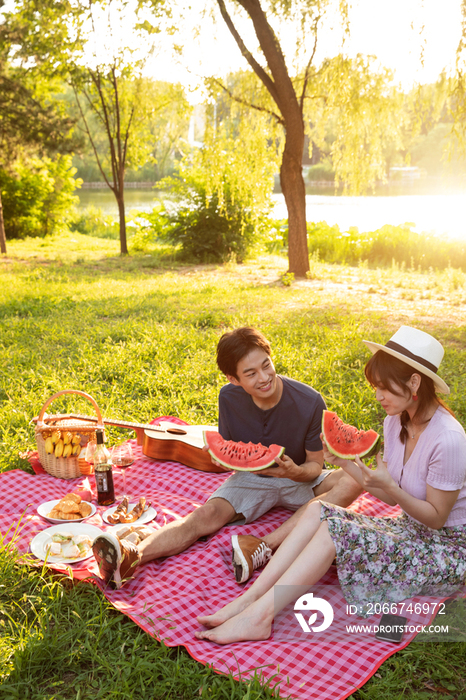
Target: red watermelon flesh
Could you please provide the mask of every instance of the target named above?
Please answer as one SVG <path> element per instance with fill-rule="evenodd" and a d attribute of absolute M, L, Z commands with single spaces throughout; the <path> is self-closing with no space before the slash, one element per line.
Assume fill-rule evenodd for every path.
<path fill-rule="evenodd" d="M 322 421 L 322 428 L 323 438 L 330 452 L 339 457 L 346 459 L 353 459 L 357 456 L 362 457 L 368 457 L 374 455 L 380 450 L 381 438 L 377 432 L 371 429 L 367 431 L 361 430 L 353 426 L 344 423 L 335 412 L 324 410 Z"/>
<path fill-rule="evenodd" d="M 256 444 L 251 442 L 247 443 L 223 439 L 219 433 L 214 431 L 203 431 L 204 443 L 209 447 L 208 451 L 214 460 L 228 469 L 252 472 L 261 470 L 275 465 L 275 459 L 283 455 L 285 448 L 278 445 L 273 444 L 268 447 L 263 446 L 260 442 Z"/>

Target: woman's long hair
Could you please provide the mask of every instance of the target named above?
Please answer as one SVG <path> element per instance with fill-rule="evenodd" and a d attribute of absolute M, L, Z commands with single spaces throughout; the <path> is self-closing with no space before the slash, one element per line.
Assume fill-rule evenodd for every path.
<path fill-rule="evenodd" d="M 365 367 L 365 375 L 372 387 L 389 391 L 396 395 L 408 398 L 411 394 L 407 384 L 412 375 L 416 373 L 420 375 L 422 379 L 418 392 L 418 400 L 415 415 L 422 417 L 433 402 L 443 407 L 454 417 L 453 412 L 436 393 L 435 385 L 431 377 L 426 375 L 399 359 L 380 349 L 370 358 Z M 407 424 L 410 416 L 406 410 L 401 413 L 400 418 L 401 423 L 400 440 L 404 444 L 408 437 Z"/>

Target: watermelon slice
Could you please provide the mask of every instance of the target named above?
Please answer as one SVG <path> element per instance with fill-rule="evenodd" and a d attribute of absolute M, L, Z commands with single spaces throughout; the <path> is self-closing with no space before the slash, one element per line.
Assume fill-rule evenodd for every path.
<path fill-rule="evenodd" d="M 219 433 L 214 431 L 203 431 L 204 443 L 209 447 L 208 451 L 214 460 L 226 468 L 237 471 L 255 472 L 275 465 L 275 458 L 282 456 L 286 448 L 273 444 L 268 447 L 263 446 L 261 443 L 255 444 L 251 442 L 247 443 L 223 439 Z"/>
<path fill-rule="evenodd" d="M 381 438 L 377 432 L 371 429 L 367 431 L 361 430 L 353 426 L 345 424 L 333 411 L 323 410 L 322 427 L 323 438 L 330 452 L 339 457 L 352 460 L 357 456 L 361 457 L 370 457 L 379 452 L 381 445 Z"/>

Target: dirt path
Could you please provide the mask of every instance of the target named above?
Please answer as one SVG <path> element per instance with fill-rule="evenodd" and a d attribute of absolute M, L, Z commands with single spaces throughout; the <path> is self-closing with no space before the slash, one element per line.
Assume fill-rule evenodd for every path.
<path fill-rule="evenodd" d="M 312 291 L 320 297 L 320 304 L 329 304 L 347 305 L 355 308 L 360 307 L 374 312 L 378 312 L 397 321 L 414 318 L 434 327 L 438 323 L 460 326 L 466 325 L 466 286 L 460 285 L 448 291 L 446 282 L 442 288 L 429 289 L 429 284 L 433 286 L 429 276 L 420 274 L 399 274 L 400 279 L 394 281 L 389 270 L 382 271 L 333 266 L 323 266 L 315 279 L 293 281 L 289 287 L 285 287 L 282 282 L 282 276 L 286 270 L 286 266 L 263 269 L 259 266 L 244 265 L 235 270 L 225 268 L 209 274 L 228 275 L 250 281 L 253 285 L 282 287 L 286 291 Z M 295 298 L 286 305 L 298 307 L 306 300 Z M 201 273 L 201 268 L 195 268 L 197 274 Z M 326 269 L 330 269 L 330 273 L 326 274 Z"/>

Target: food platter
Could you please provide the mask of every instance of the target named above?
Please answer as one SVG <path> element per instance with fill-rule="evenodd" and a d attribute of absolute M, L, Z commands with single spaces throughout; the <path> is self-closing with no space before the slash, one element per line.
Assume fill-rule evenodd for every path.
<path fill-rule="evenodd" d="M 30 551 L 39 559 L 51 564 L 69 564 L 83 561 L 93 556 L 92 547 L 85 556 L 69 558 L 61 556 L 54 556 L 49 554 L 46 548 L 52 541 L 53 535 L 57 533 L 71 533 L 75 536 L 80 535 L 87 535 L 92 541 L 103 532 L 98 527 L 84 523 L 68 522 L 63 522 L 62 524 L 49 527 L 37 534 L 30 542 Z"/>
<path fill-rule="evenodd" d="M 132 526 L 136 526 L 142 525 L 149 522 L 153 520 L 157 517 L 157 511 L 151 506 L 148 507 L 138 519 L 128 524 Z M 103 520 L 107 523 L 112 525 L 108 519 L 108 516 L 113 514 L 117 507 L 117 505 L 106 510 L 103 515 Z M 133 503 L 129 503 L 128 512 L 134 508 L 138 504 L 135 502 L 131 502 Z M 113 526 L 120 526 L 124 523 L 117 523 Z"/>
<path fill-rule="evenodd" d="M 90 517 L 96 513 L 96 507 L 91 503 L 88 504 L 91 506 L 91 511 L 88 516 L 71 520 L 58 519 L 49 517 L 48 515 L 53 509 L 56 504 L 60 502 L 60 499 L 56 499 L 54 500 L 48 501 L 41 504 L 37 507 L 37 513 L 43 518 L 52 523 L 55 523 L 63 525 L 67 525 L 73 523 L 78 523 L 83 521 Z"/>

